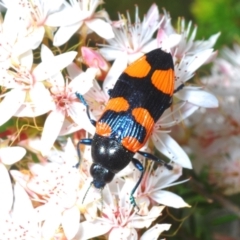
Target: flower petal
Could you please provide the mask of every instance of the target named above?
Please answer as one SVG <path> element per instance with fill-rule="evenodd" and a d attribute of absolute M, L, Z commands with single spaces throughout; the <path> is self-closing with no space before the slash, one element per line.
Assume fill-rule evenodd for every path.
<path fill-rule="evenodd" d="M 35 196 L 37 200 L 37 198 L 36 194 L 34 194 L 28 189 L 27 185 L 29 181 L 30 175 L 26 175 L 16 170 L 10 170 L 10 173 L 13 178 L 16 181 L 14 182 L 18 182 L 27 192 L 28 190 L 28 194 L 29 192 L 32 198 L 33 197 L 34 198 Z"/>
<path fill-rule="evenodd" d="M 11 147 L 1 148 L 0 151 L 0 159 L 4 164 L 9 165 L 13 164 L 22 159 L 25 154 L 26 154 L 26 150 L 25 149 L 21 147 L 15 146 L 16 147 Z"/>
<path fill-rule="evenodd" d="M 97 69 L 95 68 L 89 68 L 85 71 L 87 72 L 83 72 L 77 76 L 70 82 L 69 87 L 71 87 L 71 88 L 73 92 L 77 92 L 83 95 L 93 86 L 93 80 L 94 80 L 97 73 Z"/>
<path fill-rule="evenodd" d="M 149 185 L 152 185 L 156 191 L 159 191 L 161 189 L 166 188 L 170 186 L 178 184 L 178 182 L 174 182 L 182 175 L 182 167 L 178 166 L 180 165 L 175 164 L 174 166 L 173 164 L 173 170 L 171 170 L 171 171 L 164 166 L 158 166 L 154 173 L 154 177 L 146 183 Z M 150 188 L 153 189 L 153 187 Z"/>
<path fill-rule="evenodd" d="M 157 240 L 159 235 L 164 231 L 166 231 L 170 229 L 171 225 L 172 224 L 157 224 L 155 225 L 151 228 L 146 231 L 141 237 L 140 240 Z"/>
<path fill-rule="evenodd" d="M 0 106 L 0 112 L 2 113 L 0 116 L 0 125 L 1 125 L 8 121 L 17 111 L 20 107 L 24 101 L 26 95 L 25 91 L 23 91 L 20 89 L 12 89 L 12 90 L 8 92 L 5 96 L 5 98 L 1 101 Z"/>
<path fill-rule="evenodd" d="M 22 54 L 31 49 L 35 49 L 41 44 L 45 31 L 44 27 L 42 26 L 43 27 L 39 27 L 33 30 L 33 32 L 26 37 L 24 38 L 22 38 L 18 41 L 16 43 L 13 48 L 13 54 L 17 56 L 21 55 Z"/>
<path fill-rule="evenodd" d="M 44 63 L 45 62 L 54 58 L 54 55 L 50 49 L 44 44 L 42 44 L 41 47 L 41 51 L 40 56 L 41 54 L 41 59 Z"/>
<path fill-rule="evenodd" d="M 154 25 L 156 21 L 157 22 L 159 19 L 159 11 L 158 6 L 154 3 L 153 3 L 146 14 L 146 16 L 144 17 L 148 24 L 150 26 Z M 137 18 L 136 20 L 138 20 Z"/>
<path fill-rule="evenodd" d="M 62 221 L 62 226 L 65 234 L 68 240 L 69 239 L 73 239 L 76 234 L 77 234 L 79 226 L 80 218 L 80 212 L 76 206 L 75 206 L 71 208 L 66 210 L 63 212 Z"/>
<path fill-rule="evenodd" d="M 29 102 L 27 102 L 23 103 L 16 113 L 15 112 L 14 116 L 21 117 L 35 117 L 44 114 L 48 112 L 54 108 L 54 103 L 52 98 L 48 89 L 47 90 L 42 82 L 36 82 L 32 88 L 28 91 Z"/>
<path fill-rule="evenodd" d="M 143 53 L 147 53 L 157 48 L 158 48 L 158 44 L 157 39 L 153 39 L 151 40 L 142 47 L 141 52 L 138 53 L 142 53 L 143 56 Z M 137 57 L 132 58 L 131 63 L 134 59 L 135 58 L 136 61 L 138 56 L 140 57 L 142 57 L 137 54 L 136 56 Z"/>
<path fill-rule="evenodd" d="M 150 194 L 150 197 L 155 201 L 160 204 L 171 207 L 176 208 L 190 207 L 182 198 L 174 193 L 168 191 L 162 190 L 158 191 L 155 191 Z"/>
<path fill-rule="evenodd" d="M 82 70 L 73 62 L 71 63 L 67 66 L 68 75 L 69 74 L 71 78 L 71 79 L 75 79 L 74 78 L 82 73 Z"/>
<path fill-rule="evenodd" d="M 199 107 L 190 103 L 186 102 L 180 102 L 175 104 L 171 106 L 173 107 L 167 109 L 163 114 L 156 124 L 156 127 L 167 128 L 171 127 L 177 124 L 183 120 L 187 118 L 195 112 Z"/>
<path fill-rule="evenodd" d="M 47 218 L 43 224 L 42 229 L 43 238 L 46 239 L 52 239 L 53 236 L 55 232 L 59 227 L 59 226 L 61 223 L 61 214 L 60 212 L 55 210 L 56 209 L 51 209 L 51 211 L 49 213 Z"/>
<path fill-rule="evenodd" d="M 120 227 L 116 227 L 111 230 L 109 236 L 108 235 L 108 240 L 114 240 L 119 239 L 119 235 L 120 237 L 121 235 L 120 240 L 121 238 L 125 240 L 125 239 L 128 240 L 137 240 L 138 238 L 137 232 L 134 228 L 126 227 L 122 227 L 118 226 Z"/>
<path fill-rule="evenodd" d="M 45 156 L 47 155 L 54 143 L 62 127 L 65 116 L 61 111 L 52 111 L 48 116 L 45 122 L 44 127 L 41 138 L 41 146 L 42 144 L 41 151 L 42 155 Z"/>
<path fill-rule="evenodd" d="M 82 22 L 77 22 L 77 23 L 67 26 L 63 26 L 59 28 L 57 32 L 55 33 L 53 41 L 53 45 L 56 46 L 60 46 L 67 42 L 72 36 L 75 32 L 76 33 L 81 26 L 82 24 Z"/>
<path fill-rule="evenodd" d="M 123 51 L 118 50 L 109 48 L 107 47 L 103 47 L 99 49 L 99 51 L 104 58 L 109 61 L 115 60 L 117 58 L 124 53 L 123 52 Z M 127 54 L 126 57 L 127 59 Z"/>
<path fill-rule="evenodd" d="M 20 65 L 23 66 L 30 71 L 31 71 L 32 66 L 33 62 L 33 52 L 32 50 L 28 50 L 28 51 L 21 55 L 20 60 Z"/>
<path fill-rule="evenodd" d="M 66 119 L 65 119 L 62 127 L 60 131 L 59 136 L 62 136 L 70 134 L 79 130 L 82 129 L 82 126 L 75 123 L 71 122 Z M 95 133 L 95 129 L 93 126 L 93 130 L 90 132 L 93 134 Z"/>
<path fill-rule="evenodd" d="M 84 129 L 89 132 L 89 133 L 94 134 L 95 130 L 95 128 L 91 123 L 86 113 L 86 108 L 83 104 L 79 102 L 76 102 L 71 104 L 71 108 L 69 108 L 68 112 L 73 121 L 77 124 L 80 129 Z M 68 131 L 69 133 L 69 128 Z M 62 130 L 61 133 L 62 135 Z M 74 127 L 73 125 L 72 127 Z"/>
<path fill-rule="evenodd" d="M 41 205 L 35 208 L 37 221 L 40 222 L 45 221 L 50 213 L 51 213 L 51 207 L 53 207 L 49 204 L 43 204 L 45 205 Z"/>
<path fill-rule="evenodd" d="M 81 222 L 79 226 L 79 230 L 76 236 L 76 239 L 87 240 L 95 237 L 100 236 L 107 233 L 113 226 L 110 224 L 108 224 L 98 220 L 93 220 L 95 221 L 87 221 Z M 94 232 L 93 230 L 94 228 Z"/>
<path fill-rule="evenodd" d="M 46 79 L 54 75 L 64 68 L 66 67 L 73 61 L 77 54 L 78 53 L 74 51 L 70 51 L 56 56 L 55 57 L 42 62 L 33 70 L 33 76 L 34 76 L 36 81 L 41 81 Z M 44 51 L 45 47 L 42 48 L 43 53 L 44 55 Z M 45 56 L 44 59 L 46 59 Z"/>
<path fill-rule="evenodd" d="M 126 53 L 122 53 L 117 57 L 109 71 L 103 83 L 103 90 L 107 96 L 108 94 L 108 90 L 112 89 L 113 88 L 115 84 L 118 79 L 118 78 L 127 66 L 127 55 Z"/>
<path fill-rule="evenodd" d="M 13 212 L 14 218 L 19 220 L 19 222 L 23 222 L 22 221 L 26 222 L 33 218 L 34 213 L 34 209 L 32 205 L 32 203 L 28 195 L 24 189 L 20 184 L 16 182 L 14 186 L 14 195 L 15 199 L 14 203 Z"/>
<path fill-rule="evenodd" d="M 66 164 L 69 166 L 77 166 L 75 165 L 79 162 L 78 155 L 76 149 L 76 148 L 73 143 L 71 139 L 72 138 L 68 138 L 67 141 L 67 143 L 64 150 L 66 151 L 64 153 L 66 157 L 64 158 L 70 158 L 67 162 Z"/>
<path fill-rule="evenodd" d="M 188 80 L 193 76 L 195 71 L 208 60 L 211 55 L 212 55 L 213 49 L 208 49 L 203 51 L 202 51 L 192 56 L 193 55 L 186 55 L 181 59 L 180 63 L 176 64 L 175 65 L 175 77 L 176 75 L 175 89 L 177 89 L 180 85 Z"/>
<path fill-rule="evenodd" d="M 147 216 L 135 217 L 135 219 L 133 219 L 131 225 L 135 228 L 149 228 L 149 227 L 152 223 L 154 221 L 160 216 L 164 208 L 164 206 L 153 206 L 149 212 Z"/>
<path fill-rule="evenodd" d="M 19 33 L 19 27 L 22 23 L 19 18 L 20 12 L 16 5 L 14 4 L 15 6 L 10 7 L 6 12 L 3 23 L 1 24 L 2 26 L 2 31 L 4 34 L 4 38 L 8 40 L 8 44 L 11 45 L 13 45 L 16 41 L 17 37 Z"/>
<path fill-rule="evenodd" d="M 85 23 L 89 28 L 95 32 L 101 37 L 105 39 L 109 39 L 114 38 L 114 34 L 111 25 L 103 20 L 98 18 L 96 18 L 89 20 L 85 21 Z"/>
<path fill-rule="evenodd" d="M 189 102 L 198 106 L 208 108 L 213 108 L 218 107 L 218 99 L 212 94 L 202 90 L 200 90 L 196 88 L 195 89 L 191 87 L 190 88 L 186 87 L 174 95 L 181 99 Z"/>
<path fill-rule="evenodd" d="M 9 174 L 5 166 L 0 162 L 0 188 L 1 196 L 0 213 L 0 217 L 4 215 L 2 214 L 5 214 L 9 213 L 12 207 L 13 199 L 13 195 L 12 186 Z"/>
<path fill-rule="evenodd" d="M 179 164 L 180 166 L 191 169 L 192 167 L 191 161 L 190 160 L 188 156 L 184 151 L 178 144 L 174 139 L 167 134 L 163 133 L 159 133 L 159 134 L 154 133 L 152 138 L 155 146 L 158 150 L 170 159 L 175 162 Z"/>
<path fill-rule="evenodd" d="M 77 7 L 70 7 L 65 1 L 64 5 L 64 9 L 63 7 L 60 11 L 55 12 L 48 16 L 48 17 L 46 20 L 46 25 L 53 27 L 66 26 L 72 25 L 78 23 L 83 20 L 86 16 L 83 15 L 85 14 L 81 14 L 81 13 Z M 77 1 L 76 4 L 78 4 Z"/>

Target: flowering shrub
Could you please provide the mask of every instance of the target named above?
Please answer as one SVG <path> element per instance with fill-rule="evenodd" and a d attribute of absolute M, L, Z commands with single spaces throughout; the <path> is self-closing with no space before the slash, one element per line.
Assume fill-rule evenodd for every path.
<path fill-rule="evenodd" d="M 0 81 L 1 89 L 0 116 L 1 134 L 0 163 L 0 188 L 1 194 L 0 217 L 0 239 L 88 239 L 104 235 L 104 239 L 157 239 L 162 232 L 168 230 L 171 225 L 167 223 L 153 224 L 166 206 L 175 208 L 190 207 L 181 197 L 164 189 L 175 184 L 182 172 L 182 168 L 192 168 L 191 163 L 187 155 L 174 139 L 168 135 L 170 128 L 190 116 L 200 107 L 213 108 L 218 106 L 218 101 L 212 94 L 198 86 L 186 83 L 202 65 L 211 61 L 216 55 L 212 48 L 220 34 L 215 34 L 207 40 L 195 40 L 196 28 L 181 19 L 179 29 L 173 29 L 170 16 L 167 12 L 160 13 L 156 4 L 152 5 L 141 21 L 136 6 L 134 23 L 128 12 L 125 18 L 120 14 L 118 20 L 111 20 L 105 10 L 98 10 L 104 1 L 99 0 L 72 0 L 44 1 L 37 0 L 1 1 L 6 13 L 1 15 L 0 42 Z M 90 108 L 92 118 L 97 120 L 101 115 L 109 98 L 108 90 L 112 89 L 122 71 L 131 63 L 156 47 L 172 54 L 175 71 L 175 92 L 173 104 L 156 123 L 150 139 L 144 149 L 148 151 L 158 150 L 169 159 L 173 167 L 171 171 L 162 166 L 155 166 L 136 154 L 138 159 L 145 163 L 146 171 L 135 197 L 140 209 L 134 209 L 129 199 L 130 193 L 140 174 L 131 164 L 122 171 L 100 192 L 91 187 L 85 195 L 92 179 L 88 170 L 92 161 L 89 147 L 81 148 L 81 165 L 75 146 L 80 138 L 93 135 L 95 130 L 87 117 L 85 105 L 76 98 L 76 91 L 84 96 Z"/>
<path fill-rule="evenodd" d="M 239 105 L 239 90 L 240 86 L 238 77 L 240 72 L 240 49 L 239 45 L 235 44 L 233 50 L 226 47 L 223 48 L 221 52 L 220 57 L 216 58 L 212 67 L 210 75 L 201 79 L 202 83 L 207 86 L 209 90 L 215 94 L 219 100 L 219 108 L 210 110 L 203 109 L 191 117 L 189 123 L 196 126 L 194 130 L 195 139 L 189 139 L 192 143 L 192 150 L 196 156 L 196 166 L 200 171 L 203 166 L 207 166 L 208 170 L 209 182 L 217 189 L 226 195 L 232 195 L 240 192 L 240 176 L 239 172 L 240 168 L 239 135 L 240 134 Z M 200 151 L 202 155 L 198 155 Z"/>

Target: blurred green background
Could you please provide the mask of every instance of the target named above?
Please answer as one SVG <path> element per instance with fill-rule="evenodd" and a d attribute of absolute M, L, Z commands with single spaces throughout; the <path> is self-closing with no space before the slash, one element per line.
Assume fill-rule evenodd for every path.
<path fill-rule="evenodd" d="M 190 6 L 193 2 L 193 0 L 162 0 L 148 1 L 138 0 L 140 1 L 134 0 L 125 0 L 119 1 L 109 0 L 105 0 L 105 7 L 111 15 L 112 18 L 117 18 L 117 12 L 119 12 L 123 13 L 127 10 L 132 11 L 133 13 L 135 4 L 139 5 L 140 14 L 142 15 L 147 12 L 152 3 L 156 3 L 159 7 L 159 9 L 165 8 L 166 10 L 170 12 L 173 19 L 177 19 L 177 17 L 182 16 L 186 17 L 186 19 L 190 19 L 193 17 L 190 11 Z"/>

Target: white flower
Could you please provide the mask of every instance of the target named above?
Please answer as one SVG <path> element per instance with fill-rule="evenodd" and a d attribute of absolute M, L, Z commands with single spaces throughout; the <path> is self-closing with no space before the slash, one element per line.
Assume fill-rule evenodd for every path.
<path fill-rule="evenodd" d="M 219 170 L 219 177 L 222 173 L 221 172 L 227 161 L 223 155 L 233 159 L 232 154 L 239 145 L 238 136 L 240 123 L 239 116 L 240 112 L 239 97 L 239 90 L 240 86 L 238 76 L 240 72 L 239 48 L 236 44 L 233 51 L 227 48 L 224 48 L 220 58 L 216 59 L 212 68 L 211 75 L 203 78 L 201 80 L 205 86 L 217 96 L 219 100 L 219 108 L 217 109 L 206 110 L 202 109 L 188 119 L 188 123 L 190 126 L 195 126 L 194 131 L 194 138 L 190 138 L 189 145 L 191 147 L 191 151 L 196 155 L 196 160 L 194 163 L 195 169 L 201 170 L 203 165 L 211 165 L 212 179 L 217 179 L 217 173 Z M 234 192 L 234 174 L 232 174 L 233 185 L 226 186 L 224 182 L 220 180 L 220 185 L 222 185 L 224 192 Z M 237 164 L 233 161 L 229 161 L 229 173 L 234 169 L 233 165 Z M 213 161 L 218 158 L 219 160 L 219 169 Z M 230 182 L 230 173 L 229 175 L 228 182 Z"/>
<path fill-rule="evenodd" d="M 192 78 L 196 70 L 207 61 L 207 59 L 211 57 L 213 49 L 208 49 L 197 53 L 193 55 L 185 55 L 178 63 L 177 58 L 174 57 L 174 59 L 175 65 L 174 63 L 175 77 L 176 81 L 175 82 L 175 90 L 178 90 L 179 87 L 183 86 L 186 82 Z M 216 107 L 218 106 L 218 102 L 217 98 L 213 95 L 203 90 L 199 87 L 193 86 L 185 86 L 185 87 L 174 94 L 174 96 L 175 96 L 180 99 L 201 107 L 210 108 Z"/>
<path fill-rule="evenodd" d="M 73 239 L 79 229 L 80 215 L 80 209 L 84 212 L 86 218 L 91 215 L 88 214 L 97 215 L 96 201 L 99 201 L 101 196 L 99 191 L 89 191 L 86 199 L 84 203 L 87 210 L 83 210 L 82 200 L 86 192 L 90 185 L 89 168 L 89 162 L 85 160 L 85 154 L 82 155 L 81 172 L 77 168 L 79 161 L 76 149 L 69 137 L 66 144 L 64 147 L 64 151 L 52 150 L 47 157 L 51 162 L 43 164 L 29 164 L 30 173 L 26 171 L 23 173 L 15 170 L 11 170 L 11 174 L 17 183 L 18 182 L 24 188 L 35 202 L 38 202 L 38 207 L 35 208 L 36 216 L 37 221 L 42 224 L 42 234 L 45 240 L 57 236 L 56 231 L 59 230 L 59 234 L 69 239 Z M 35 151 L 39 148 L 39 144 L 35 143 Z M 60 225 L 63 230 L 61 233 Z M 30 143 L 31 147 L 34 146 Z"/>
<path fill-rule="evenodd" d="M 54 12 L 62 11 L 63 9 L 64 0 L 53 1 L 43 0 L 34 0 L 30 1 L 26 0 L 22 0 L 21 2 L 15 1 L 4 1 L 4 6 L 9 10 L 16 9 L 16 10 L 24 23 L 25 28 L 19 34 L 23 37 L 19 41 L 19 46 L 24 49 L 31 44 L 31 49 L 36 49 L 41 43 L 43 39 L 45 32 L 51 40 L 53 37 L 53 32 L 57 29 L 50 26 L 58 26 L 59 19 L 52 19 L 51 16 Z"/>
<path fill-rule="evenodd" d="M 240 53 L 240 47 L 235 44 L 232 50 L 225 47 L 221 52 L 221 56 L 215 60 L 212 68 L 211 75 L 201 79 L 204 84 L 216 94 L 220 97 L 220 101 L 224 104 L 225 101 L 230 101 L 230 98 L 235 97 L 233 98 L 238 98 L 239 94 L 240 82 L 238 76 L 240 73 L 240 61 L 239 57 Z"/>
<path fill-rule="evenodd" d="M 14 203 L 12 198 L 9 202 L 13 207 L 12 211 L 7 214 L 0 214 L 0 239 L 3 240 L 14 239 L 41 240 L 41 235 L 40 226 L 37 221 L 35 212 L 31 202 L 27 194 L 21 186 L 17 182 L 14 186 Z M 12 192 L 12 185 L 11 188 Z"/>
<path fill-rule="evenodd" d="M 119 19 L 122 24 L 119 26 L 113 28 L 114 33 L 116 38 L 111 39 L 107 39 L 108 45 L 100 44 L 98 45 L 103 47 L 100 50 L 101 54 L 108 60 L 112 60 L 116 59 L 121 56 L 123 52 L 128 54 L 126 55 L 128 62 L 132 62 L 137 59 L 145 53 L 157 48 L 157 39 L 152 38 L 154 33 L 159 27 L 162 21 L 161 17 L 160 19 L 158 8 L 156 4 L 153 4 L 148 11 L 142 22 L 140 20 L 138 13 L 138 6 L 136 6 L 135 15 L 135 23 L 132 25 L 129 13 L 127 13 L 127 21 L 125 20 L 119 14 Z"/>
<path fill-rule="evenodd" d="M 5 166 L 6 165 L 12 165 L 22 159 L 26 153 L 26 151 L 24 148 L 17 146 L 10 147 L 6 146 L 7 144 L 8 143 L 1 140 L 0 141 L 0 163 L 2 170 L 2 174 L 0 174 L 1 176 L 7 174 L 8 176 L 7 169 Z M 5 185 L 5 181 L 0 181 L 0 185 L 1 183 L 2 185 L 0 188 L 5 189 L 8 191 L 8 187 L 3 186 Z M 6 180 L 6 186 L 8 185 L 9 186 L 7 183 L 8 180 Z"/>
<path fill-rule="evenodd" d="M 129 184 L 127 182 L 122 186 L 116 178 L 112 185 L 114 194 L 111 194 L 108 188 L 108 186 L 104 188 L 102 207 L 100 202 L 98 205 L 99 210 L 103 212 L 100 218 L 94 215 L 86 221 L 80 223 L 79 231 L 77 235 L 78 239 L 87 239 L 99 236 L 106 234 L 107 238 L 110 240 L 118 239 L 120 235 L 124 239 L 138 240 L 138 229 L 148 228 L 151 224 L 161 213 L 164 208 L 163 206 L 156 206 L 152 207 L 146 216 L 142 216 L 137 214 L 137 212 L 133 211 L 133 207 L 129 200 L 130 188 Z M 94 231 L 90 230 L 94 227 Z"/>
<path fill-rule="evenodd" d="M 78 190 L 80 177 L 78 169 L 72 166 L 72 160 L 70 163 L 66 162 L 61 164 L 53 163 L 47 163 L 43 165 L 37 164 L 31 164 L 29 167 L 31 172 L 31 176 L 28 174 L 24 174 L 13 169 L 11 173 L 15 180 L 21 184 L 32 197 L 36 201 L 43 204 L 35 209 L 38 222 L 43 222 L 42 229 L 43 238 L 48 239 L 53 236 L 55 232 L 59 227 L 61 223 L 64 231 L 64 232 L 68 239 L 72 239 L 78 230 L 78 225 L 80 218 L 80 212 L 78 208 Z"/>
<path fill-rule="evenodd" d="M 177 46 L 175 46 L 172 50 L 172 51 L 177 58 L 180 59 L 185 55 L 195 55 L 202 51 L 212 48 L 220 35 L 220 33 L 215 34 L 211 36 L 208 40 L 195 40 L 196 35 L 197 31 L 197 26 L 194 26 L 193 31 L 192 28 L 192 22 L 190 21 L 187 26 L 186 28 L 185 23 L 185 19 L 183 18 L 180 23 L 180 34 L 181 38 Z M 212 56 L 210 54 L 209 58 Z"/>
<path fill-rule="evenodd" d="M 88 68 L 86 72 L 81 73 L 73 79 L 70 83 L 66 82 L 66 86 L 61 75 L 55 76 L 53 85 L 51 89 L 51 95 L 54 101 L 54 107 L 47 117 L 44 126 L 41 139 L 42 146 L 41 151 L 43 156 L 47 155 L 49 151 L 53 145 L 58 135 L 68 134 L 73 131 L 81 129 L 86 129 L 93 128 L 86 114 L 86 108 L 83 103 L 79 102 L 76 96 L 76 92 L 81 94 L 85 94 L 89 90 L 92 85 L 92 82 L 95 77 L 97 70 L 92 68 Z M 75 124 L 74 128 L 72 123 L 70 123 L 64 119 L 69 119 Z"/>
<path fill-rule="evenodd" d="M 6 240 L 6 236 L 12 238 L 21 236 L 26 230 L 29 231 L 31 227 L 26 229 L 25 230 L 26 224 L 24 216 L 29 216 L 29 208 L 31 203 L 24 201 L 20 207 L 19 200 L 26 196 L 26 193 L 22 193 L 20 188 L 18 192 L 19 187 L 15 185 L 15 189 L 14 193 L 13 193 L 11 180 L 7 169 L 5 165 L 11 165 L 20 160 L 21 160 L 26 153 L 25 149 L 21 147 L 4 147 L 4 142 L 1 142 L 0 155 L 0 191 L 1 195 L 0 214 L 0 239 Z M 23 216 L 19 214 L 19 210 L 25 208 L 25 215 Z M 15 230 L 16 231 L 9 231 L 9 229 L 13 229 L 13 225 Z M 15 200 L 13 204 L 14 198 Z M 21 219 L 21 221 L 18 220 Z"/>
<path fill-rule="evenodd" d="M 106 39 L 113 38 L 114 36 L 111 25 L 107 22 L 108 18 L 107 13 L 103 10 L 95 13 L 96 8 L 104 2 L 101 0 L 69 0 L 69 5 L 66 1 L 65 4 L 66 8 L 62 11 L 53 14 L 52 18 L 57 18 L 61 22 L 61 26 L 56 33 L 53 40 L 55 46 L 59 46 L 67 42 L 74 33 L 82 30 L 82 32 L 85 36 L 89 29 L 95 32 L 101 37 Z M 88 29 L 84 29 L 87 27 Z"/>
<path fill-rule="evenodd" d="M 155 147 L 172 161 L 176 163 L 185 168 L 192 168 L 191 162 L 188 156 L 175 140 L 168 134 L 170 132 L 169 128 L 179 123 L 194 113 L 198 108 L 198 106 L 193 105 L 189 103 L 184 102 L 180 102 L 174 105 L 170 108 L 166 110 L 160 118 L 155 124 L 152 134 L 151 138 L 153 142 Z"/>
<path fill-rule="evenodd" d="M 24 28 L 22 20 L 20 19 L 20 15 L 18 11 L 15 9 L 9 9 L 11 10 L 7 10 L 3 21 L 3 17 L 1 13 L 0 14 L 0 65 L 1 71 L 3 71 L 11 66 L 11 62 L 15 60 L 16 56 L 18 56 L 31 48 L 27 44 L 23 51 L 19 45 L 19 35 Z"/>
<path fill-rule="evenodd" d="M 174 46 L 170 50 L 172 54 L 174 63 L 175 79 L 175 91 L 178 91 L 173 95 L 180 99 L 187 102 L 200 107 L 213 108 L 218 106 L 218 101 L 215 96 L 204 90 L 200 87 L 192 86 L 184 86 L 184 84 L 193 77 L 197 69 L 204 64 L 212 59 L 216 54 L 212 48 L 220 34 L 219 33 L 211 36 L 209 40 L 205 41 L 194 41 L 197 29 L 195 26 L 191 34 L 191 21 L 188 25 L 186 30 L 185 27 L 185 21 L 183 18 L 181 21 L 181 37 L 179 43 Z"/>
<path fill-rule="evenodd" d="M 33 69 L 33 54 L 31 50 L 25 54 L 21 56 L 18 64 L 11 66 L 13 70 L 3 71 L 1 72 L 1 76 L 0 85 L 6 89 L 12 89 L 4 94 L 4 98 L 0 105 L 0 110 L 6 114 L 0 116 L 0 126 L 7 121 L 13 116 L 17 116 L 22 117 L 22 116 L 35 117 L 39 115 L 43 114 L 49 111 L 52 107 L 52 99 L 49 92 L 45 87 L 43 83 L 44 80 L 48 80 L 51 76 L 52 77 L 65 67 L 70 64 L 76 55 L 76 52 L 69 52 L 56 56 L 49 58 L 49 50 L 46 46 L 42 45 L 41 52 L 41 56 L 43 61 L 39 64 Z"/>
<path fill-rule="evenodd" d="M 149 208 L 149 205 L 154 205 L 157 203 L 162 205 L 171 207 L 176 208 L 190 207 L 181 197 L 176 194 L 169 191 L 163 189 L 180 183 L 175 182 L 182 174 L 182 170 L 180 166 L 174 165 L 172 170 L 167 169 L 165 166 L 158 166 L 156 170 L 153 170 L 153 163 L 150 163 L 144 175 L 143 179 L 141 183 L 136 197 L 138 204 L 142 210 L 146 212 L 146 208 Z M 139 179 L 139 173 L 135 171 L 135 174 L 133 174 L 133 180 L 130 179 L 128 180 L 133 182 Z"/>
<path fill-rule="evenodd" d="M 2 198 L 1 197 L 0 214 L 0 218 L 6 214 L 8 214 L 10 211 L 12 207 L 13 196 L 12 189 L 11 179 L 10 179 L 8 171 L 6 167 L 0 161 L 0 190 Z"/>
<path fill-rule="evenodd" d="M 231 138 L 231 144 L 232 145 L 228 146 L 227 154 L 223 155 L 224 154 L 219 154 L 211 158 L 209 162 L 209 182 L 219 189 L 226 195 L 231 195 L 236 194 L 240 192 L 240 173 L 239 175 L 240 167 L 240 158 L 239 143 L 240 145 L 239 139 L 235 138 L 235 139 Z"/>

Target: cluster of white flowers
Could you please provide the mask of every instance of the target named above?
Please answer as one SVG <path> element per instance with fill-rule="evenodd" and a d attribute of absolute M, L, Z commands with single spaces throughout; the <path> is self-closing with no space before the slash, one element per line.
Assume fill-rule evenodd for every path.
<path fill-rule="evenodd" d="M 239 95 L 240 85 L 239 77 L 240 71 L 240 46 L 234 45 L 232 50 L 226 47 L 222 49 L 220 57 L 216 58 L 212 67 L 211 75 L 201 79 L 202 83 L 219 99 L 219 109 L 203 109 L 190 117 L 190 123 L 195 126 L 194 131 L 195 139 L 190 139 L 191 145 L 193 152 L 196 156 L 196 166 L 201 170 L 204 165 L 209 167 L 209 181 L 217 188 L 227 195 L 235 194 L 240 192 L 240 149 L 239 151 L 240 143 L 239 139 L 240 133 L 240 99 Z"/>
<path fill-rule="evenodd" d="M 168 134 L 170 128 L 188 117 L 200 107 L 209 108 L 218 107 L 218 101 L 214 96 L 200 87 L 186 84 L 194 75 L 197 69 L 214 58 L 216 54 L 212 48 L 220 34 L 216 34 L 207 40 L 196 41 L 195 37 L 197 29 L 181 20 L 180 29 L 175 30 L 171 24 L 171 19 L 167 12 L 160 13 L 156 4 L 152 5 L 141 22 L 137 6 L 133 24 L 128 13 L 126 19 L 120 15 L 118 20 L 112 21 L 105 10 L 97 10 L 103 4 L 103 0 L 1 0 L 3 12 L 0 22 L 0 84 L 1 88 L 0 117 L 1 136 L 0 161 L 0 240 L 17 239 L 21 240 L 38 239 L 88 239 L 103 235 L 108 239 L 157 239 L 160 234 L 170 228 L 170 224 L 152 224 L 162 213 L 165 206 L 177 208 L 190 207 L 180 196 L 163 189 L 178 183 L 174 183 L 181 175 L 182 167 L 191 168 L 191 163 L 186 153 Z M 158 47 L 172 54 L 175 71 L 175 91 L 173 105 L 163 115 L 155 125 L 151 139 L 156 149 L 169 158 L 173 166 L 172 172 L 163 166 L 153 167 L 152 163 L 146 165 L 146 171 L 135 197 L 140 209 L 138 213 L 129 201 L 130 193 L 140 174 L 131 164 L 122 171 L 102 190 L 102 194 L 93 188 L 89 190 L 83 203 L 84 196 L 92 180 L 89 171 L 92 160 L 89 147 L 81 148 L 82 160 L 79 170 L 77 152 L 73 142 L 77 143 L 77 133 L 93 135 L 95 130 L 87 117 L 85 105 L 78 100 L 75 93 L 83 95 L 90 107 L 92 118 L 97 119 L 102 113 L 109 98 L 108 90 L 112 89 L 122 71 L 131 63 L 144 54 Z M 89 32 L 92 40 L 97 35 L 95 48 L 87 47 L 87 43 Z M 77 45 L 71 45 L 71 39 L 73 35 L 79 39 Z M 145 163 L 144 157 L 135 156 Z M 148 143 L 144 148 L 151 151 Z M 73 141 L 65 136 L 71 134 Z"/>

